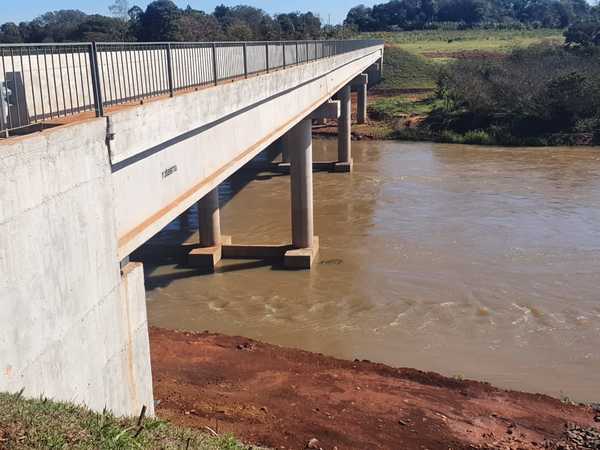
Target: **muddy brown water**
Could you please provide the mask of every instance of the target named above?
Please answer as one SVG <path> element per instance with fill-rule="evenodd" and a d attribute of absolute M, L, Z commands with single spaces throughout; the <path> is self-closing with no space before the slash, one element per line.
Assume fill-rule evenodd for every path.
<path fill-rule="evenodd" d="M 315 173 L 315 228 L 321 243 L 320 259 L 312 271 L 286 271 L 260 261 L 225 261 L 217 274 L 203 275 L 174 264 L 147 265 L 148 311 L 151 326 L 241 335 L 280 345 L 295 347 L 349 359 L 357 358 L 488 381 L 501 387 L 566 396 L 579 401 L 600 401 L 600 148 L 515 149 L 415 143 L 353 142 L 355 170 L 352 174 Z M 245 172 L 234 177 L 220 187 L 222 230 L 239 243 L 282 243 L 290 240 L 289 178 L 278 174 Z M 334 159 L 336 149 L 335 140 L 314 141 L 314 160 Z M 180 219 L 167 228 L 172 231 L 186 226 Z"/>

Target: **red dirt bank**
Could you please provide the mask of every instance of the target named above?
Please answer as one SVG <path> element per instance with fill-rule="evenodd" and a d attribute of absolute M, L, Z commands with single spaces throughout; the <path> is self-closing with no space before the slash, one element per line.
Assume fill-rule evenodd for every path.
<path fill-rule="evenodd" d="M 410 369 L 396 369 L 380 364 L 345 361 L 303 351 L 279 347 L 240 337 L 231 337 L 215 334 L 178 332 L 153 328 L 150 332 L 155 399 L 160 400 L 156 414 L 178 424 L 200 428 L 208 426 L 221 432 L 230 432 L 246 442 L 278 449 L 303 449 L 311 438 L 317 438 L 324 450 L 336 449 L 522 449 L 557 448 L 567 423 L 585 427 L 594 427 L 594 413 L 591 408 L 566 404 L 547 396 L 500 390 L 479 382 L 458 380 Z M 594 448 L 567 446 L 562 448 Z"/>

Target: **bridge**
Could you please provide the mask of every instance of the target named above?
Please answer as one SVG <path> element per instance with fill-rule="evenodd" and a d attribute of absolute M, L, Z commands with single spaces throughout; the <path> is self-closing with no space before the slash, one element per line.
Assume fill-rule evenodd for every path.
<path fill-rule="evenodd" d="M 199 205 L 199 243 L 189 256 L 189 264 L 213 268 L 222 257 L 258 256 L 280 252 L 287 268 L 308 269 L 318 255 L 318 238 L 314 236 L 312 178 L 312 158 L 312 124 L 314 120 L 338 119 L 338 160 L 325 163 L 334 172 L 351 172 L 351 90 L 357 91 L 357 120 L 365 121 L 368 83 L 380 78 L 383 59 L 382 41 L 349 41 L 194 43 L 90 43 L 0 46 L 0 303 L 0 391 L 17 391 L 25 387 L 26 394 L 79 402 L 99 411 L 106 407 L 118 414 L 135 414 L 144 405 L 153 410 L 143 266 L 128 259 L 131 254 L 164 227 L 194 205 Z M 282 166 L 290 171 L 292 235 L 288 246 L 239 245 L 220 235 L 218 185 L 266 149 L 282 152 Z"/>

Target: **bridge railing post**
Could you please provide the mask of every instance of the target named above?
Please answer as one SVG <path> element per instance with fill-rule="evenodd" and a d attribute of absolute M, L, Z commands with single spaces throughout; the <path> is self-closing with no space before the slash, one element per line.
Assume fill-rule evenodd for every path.
<path fill-rule="evenodd" d="M 90 65 L 92 77 L 92 88 L 93 92 L 96 117 L 100 117 L 104 116 L 103 101 L 101 88 L 100 83 L 100 75 L 99 68 L 96 42 L 92 42 L 90 46 Z"/>
<path fill-rule="evenodd" d="M 265 49 L 266 53 L 265 58 L 266 56 L 266 72 L 268 73 L 270 68 L 269 67 L 269 46 L 268 41 L 265 45 Z"/>
<path fill-rule="evenodd" d="M 283 69 L 287 68 L 286 67 L 286 60 L 285 47 L 285 43 L 286 42 L 282 41 L 282 59 Z"/>
<path fill-rule="evenodd" d="M 171 45 L 169 42 L 166 46 L 167 73 L 168 79 L 168 88 L 170 97 L 174 97 L 174 86 L 173 73 L 172 56 L 172 52 Z"/>
<path fill-rule="evenodd" d="M 212 56 L 213 76 L 214 80 L 213 80 L 215 87 L 218 83 L 218 69 L 217 64 L 216 47 L 216 43 L 212 43 Z"/>
<path fill-rule="evenodd" d="M 244 42 L 243 45 L 243 50 L 244 68 L 244 77 L 247 78 L 248 78 L 248 70 L 247 51 L 247 43 Z"/>

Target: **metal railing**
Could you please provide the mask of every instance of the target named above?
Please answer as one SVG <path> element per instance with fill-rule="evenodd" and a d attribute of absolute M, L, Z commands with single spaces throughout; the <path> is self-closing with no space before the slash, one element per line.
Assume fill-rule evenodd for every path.
<path fill-rule="evenodd" d="M 0 44 L 0 138 L 35 130 L 56 119 L 88 112 L 103 117 L 105 107 L 138 102 L 151 97 L 173 95 L 177 92 L 218 84 L 226 80 L 233 80 L 326 58 L 361 49 L 383 45 L 383 41 L 367 40 L 338 41 L 223 42 L 205 43 L 79 43 L 57 44 Z"/>

